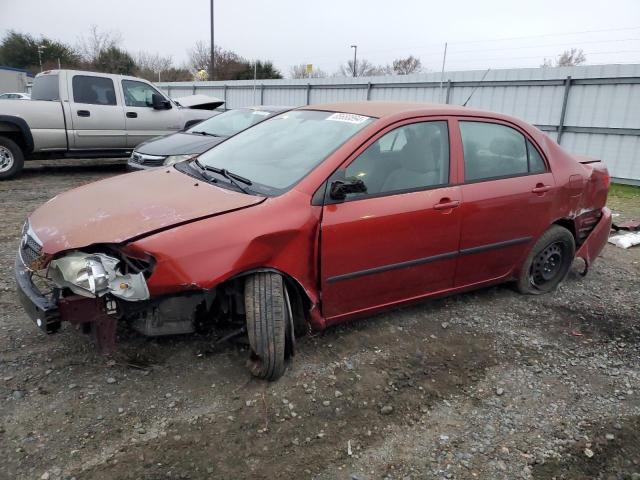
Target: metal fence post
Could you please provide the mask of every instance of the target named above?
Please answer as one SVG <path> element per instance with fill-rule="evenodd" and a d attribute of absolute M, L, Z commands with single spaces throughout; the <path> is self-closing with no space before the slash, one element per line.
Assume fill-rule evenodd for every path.
<path fill-rule="evenodd" d="M 560 118 L 557 131 L 557 143 L 560 144 L 563 132 L 566 113 L 568 101 L 570 88 L 571 88 L 571 80 L 572 82 L 571 76 L 567 76 L 565 80 L 565 84 L 563 101 Z"/>
<path fill-rule="evenodd" d="M 311 84 L 309 83 L 307 83 L 306 96 L 306 105 L 308 105 L 310 104 L 310 100 Z"/>
<path fill-rule="evenodd" d="M 263 105 L 264 93 L 264 88 L 265 88 L 264 84 L 261 84 L 260 93 L 260 105 Z"/>
<path fill-rule="evenodd" d="M 450 98 L 452 87 L 452 83 L 450 79 L 447 80 L 446 98 L 445 103 L 448 104 L 450 103 Z"/>
<path fill-rule="evenodd" d="M 224 104 L 224 108 L 225 112 L 228 108 L 227 107 L 227 84 L 224 84 L 223 96 Z"/>
<path fill-rule="evenodd" d="M 167 95 L 170 99 L 171 97 L 171 86 L 169 85 L 167 85 Z"/>
<path fill-rule="evenodd" d="M 367 87 L 366 96 L 366 100 L 369 101 L 370 99 L 371 90 L 372 86 L 371 82 L 368 82 Z"/>
<path fill-rule="evenodd" d="M 196 95 L 196 90 L 197 92 L 196 85 L 194 82 L 192 89 L 192 94 L 195 95 Z"/>

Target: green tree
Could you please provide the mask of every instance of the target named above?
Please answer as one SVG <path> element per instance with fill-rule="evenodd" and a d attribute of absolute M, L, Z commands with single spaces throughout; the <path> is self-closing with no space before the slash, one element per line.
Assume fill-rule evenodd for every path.
<path fill-rule="evenodd" d="M 131 75 L 135 74 L 136 66 L 134 60 L 127 52 L 117 47 L 113 46 L 99 52 L 95 62 L 94 67 L 99 72 L 116 74 Z"/>
<path fill-rule="evenodd" d="M 239 72 L 235 79 L 240 80 L 246 80 L 255 78 L 260 79 L 279 79 L 283 78 L 282 74 L 275 67 L 271 61 L 261 61 L 259 60 L 255 62 L 250 62 L 247 64 L 245 69 Z"/>
<path fill-rule="evenodd" d="M 30 71 L 36 73 L 40 71 L 40 61 L 38 53 L 38 49 L 40 46 L 43 69 L 57 68 L 59 61 L 61 68 L 72 68 L 78 66 L 80 59 L 77 53 L 67 45 L 63 43 L 43 37 L 37 39 L 30 35 L 13 31 L 9 31 L 0 43 L 0 64 L 17 68 L 22 68 Z"/>

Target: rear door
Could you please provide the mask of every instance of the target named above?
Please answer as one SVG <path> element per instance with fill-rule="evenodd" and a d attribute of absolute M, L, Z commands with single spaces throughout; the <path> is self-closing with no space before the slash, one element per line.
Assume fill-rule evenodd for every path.
<path fill-rule="evenodd" d="M 121 82 L 125 106 L 125 113 L 128 147 L 134 147 L 145 140 L 177 131 L 185 127 L 181 123 L 182 117 L 175 106 L 171 104 L 169 109 L 153 109 L 152 95 L 157 94 L 164 98 L 167 98 L 152 86 L 144 82 L 133 80 L 123 80 Z"/>
<path fill-rule="evenodd" d="M 69 75 L 69 85 L 71 104 L 71 126 L 74 132 L 69 137 L 72 142 L 71 149 L 93 150 L 126 148 L 126 142 L 125 125 L 122 102 L 118 98 L 113 80 L 109 77 L 85 73 Z"/>
<path fill-rule="evenodd" d="M 554 179 L 539 149 L 525 133 L 512 125 L 495 120 L 466 119 L 461 118 L 458 122 L 464 158 L 461 168 L 464 180 L 461 186 L 462 204 L 460 210 L 462 225 L 460 240 L 460 255 L 454 284 L 459 287 L 502 277 L 508 274 L 521 263 L 535 241 L 550 224 L 555 184 Z"/>
<path fill-rule="evenodd" d="M 413 120 L 387 128 L 358 150 L 329 180 L 354 177 L 363 181 L 368 189 L 366 193 L 350 194 L 342 201 L 325 198 L 321 227 L 321 280 L 323 313 L 329 323 L 334 323 L 344 316 L 422 296 L 428 293 L 451 288 L 453 284 L 461 221 L 459 213 L 460 187 L 452 185 L 454 176 L 450 169 L 450 148 L 447 118 L 428 120 Z"/>

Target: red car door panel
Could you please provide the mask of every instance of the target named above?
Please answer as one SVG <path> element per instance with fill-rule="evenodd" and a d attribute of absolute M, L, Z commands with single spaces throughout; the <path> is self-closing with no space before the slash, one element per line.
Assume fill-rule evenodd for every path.
<path fill-rule="evenodd" d="M 553 198 L 553 192 L 536 193 L 531 191 L 539 184 L 546 186 L 554 186 L 552 173 L 545 173 L 469 184 L 461 186 L 462 203 L 459 210 L 462 220 L 460 243 L 460 257 L 457 268 L 455 285 L 462 286 L 504 276 L 508 274 L 521 262 L 539 235 L 548 227 Z"/>
<path fill-rule="evenodd" d="M 460 229 L 460 208 L 451 208 L 440 210 L 433 208 L 444 199 L 460 199 L 459 187 L 446 187 L 436 189 L 354 201 L 324 207 L 322 224 L 321 245 L 322 298 L 323 312 L 329 323 L 333 323 L 331 317 L 337 317 L 371 307 L 379 306 L 422 295 L 428 292 L 452 288 Z"/>

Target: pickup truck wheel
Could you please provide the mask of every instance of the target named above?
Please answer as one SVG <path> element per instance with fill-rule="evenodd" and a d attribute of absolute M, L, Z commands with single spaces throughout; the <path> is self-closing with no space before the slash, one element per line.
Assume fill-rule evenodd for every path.
<path fill-rule="evenodd" d="M 245 282 L 245 306 L 248 337 L 251 349 L 251 355 L 247 365 L 252 375 L 264 379 L 272 381 L 281 377 L 286 369 L 285 358 L 287 351 L 286 337 L 290 322 L 284 282 L 282 276 L 276 273 L 266 272 L 248 276 Z"/>
<path fill-rule="evenodd" d="M 19 146 L 11 139 L 4 137 L 0 137 L 0 180 L 3 180 L 11 178 L 18 174 L 23 169 L 24 160 L 24 156 Z"/>
<path fill-rule="evenodd" d="M 570 231 L 558 225 L 552 225 L 538 240 L 531 250 L 521 269 L 516 288 L 523 294 L 541 294 L 553 291 L 567 275 L 575 256 L 575 243 L 574 238 Z"/>

